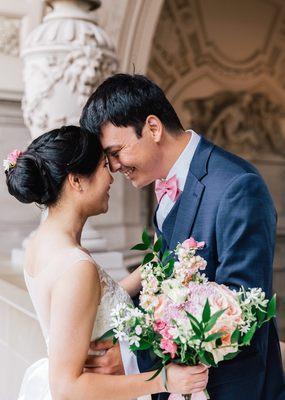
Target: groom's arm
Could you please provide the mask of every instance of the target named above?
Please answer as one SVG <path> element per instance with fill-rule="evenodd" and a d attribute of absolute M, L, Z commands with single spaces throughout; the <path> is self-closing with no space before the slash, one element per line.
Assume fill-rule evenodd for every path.
<path fill-rule="evenodd" d="M 271 197 L 267 188 L 261 177 L 253 173 L 249 173 L 238 177 L 233 180 L 223 195 L 219 207 L 216 220 L 216 227 L 217 249 L 219 265 L 216 271 L 216 282 L 228 285 L 232 288 L 237 289 L 242 285 L 247 288 L 252 287 L 261 287 L 266 293 L 267 297 L 271 295 L 272 275 L 272 266 L 274 251 L 276 223 L 276 215 L 273 203 Z"/>

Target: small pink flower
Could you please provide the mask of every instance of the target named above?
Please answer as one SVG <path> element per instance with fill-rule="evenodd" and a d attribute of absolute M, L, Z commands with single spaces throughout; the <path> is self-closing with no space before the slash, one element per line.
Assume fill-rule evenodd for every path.
<path fill-rule="evenodd" d="M 192 237 L 188 238 L 190 239 L 185 240 L 182 244 L 183 247 L 188 250 L 191 249 L 200 249 L 204 248 L 205 244 L 205 242 L 204 241 L 200 242 L 198 242 Z"/>
<path fill-rule="evenodd" d="M 166 323 L 163 321 L 159 319 L 159 320 L 156 321 L 154 325 L 154 330 L 159 332 L 163 330 L 166 326 Z"/>
<path fill-rule="evenodd" d="M 163 354 L 170 353 L 172 359 L 173 357 L 174 359 L 177 349 L 177 344 L 175 343 L 171 340 L 163 338 L 161 341 L 160 346 L 163 351 Z"/>
<path fill-rule="evenodd" d="M 16 150 L 14 150 L 8 155 L 7 159 L 11 164 L 16 165 L 16 164 L 18 157 L 22 155 L 22 152 L 18 150 L 14 149 Z"/>
<path fill-rule="evenodd" d="M 166 327 L 160 331 L 160 333 L 163 337 L 165 339 L 173 339 L 172 335 L 169 333 L 169 329 L 166 325 Z"/>

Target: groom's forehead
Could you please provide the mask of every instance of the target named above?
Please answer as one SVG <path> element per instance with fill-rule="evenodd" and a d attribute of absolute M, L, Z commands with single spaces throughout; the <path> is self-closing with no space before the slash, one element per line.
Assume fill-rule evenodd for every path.
<path fill-rule="evenodd" d="M 119 148 L 123 146 L 128 143 L 133 142 L 136 138 L 136 136 L 134 132 L 130 129 L 123 127 L 116 127 L 110 124 L 104 129 L 102 129 L 101 135 L 100 137 L 101 143 L 105 152 L 109 152 Z"/>

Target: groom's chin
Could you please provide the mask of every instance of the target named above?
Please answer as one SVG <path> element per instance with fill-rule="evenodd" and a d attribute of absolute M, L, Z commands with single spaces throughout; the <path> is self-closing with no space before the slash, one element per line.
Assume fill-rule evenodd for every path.
<path fill-rule="evenodd" d="M 147 186 L 153 182 L 141 182 L 137 180 L 131 180 L 131 182 L 133 186 L 134 187 L 138 189 L 140 189 L 146 186 Z"/>

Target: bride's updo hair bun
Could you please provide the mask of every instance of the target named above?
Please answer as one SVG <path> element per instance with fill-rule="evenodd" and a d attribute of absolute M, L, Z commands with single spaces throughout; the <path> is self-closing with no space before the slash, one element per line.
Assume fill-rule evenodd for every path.
<path fill-rule="evenodd" d="M 23 203 L 35 203 L 46 206 L 50 206 L 56 203 L 59 198 L 65 179 L 69 173 L 75 173 L 87 176 L 91 175 L 96 169 L 103 155 L 103 150 L 100 142 L 97 136 L 76 126 L 64 126 L 58 129 L 55 129 L 40 136 L 31 143 L 26 150 L 18 158 L 15 166 L 6 171 L 6 180 L 9 192 L 13 196 Z"/>

